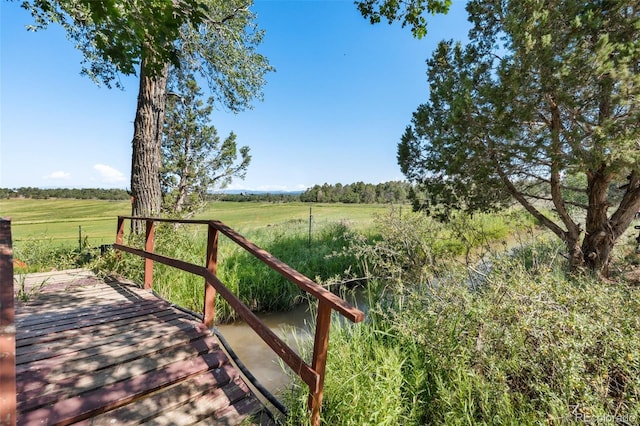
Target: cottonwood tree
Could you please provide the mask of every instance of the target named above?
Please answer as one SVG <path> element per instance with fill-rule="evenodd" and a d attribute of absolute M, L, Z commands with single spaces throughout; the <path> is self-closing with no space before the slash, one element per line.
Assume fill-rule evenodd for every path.
<path fill-rule="evenodd" d="M 426 14 L 443 14 L 448 12 L 452 2 L 451 0 L 356 0 L 355 3 L 361 14 L 373 24 L 381 23 L 384 18 L 390 24 L 396 21 L 401 22 L 402 27 L 409 26 L 414 37 L 421 38 L 427 34 L 427 23 Z"/>
<path fill-rule="evenodd" d="M 251 159 L 248 146 L 237 147 L 236 136 L 233 132 L 221 141 L 214 126 L 209 124 L 214 107 L 214 97 L 205 98 L 193 75 L 186 75 L 175 68 L 170 75 L 169 91 L 162 143 L 162 163 L 161 178 L 163 197 L 163 210 L 173 215 L 191 214 L 203 205 L 208 192 L 213 189 L 226 187 L 234 177 L 244 178 Z"/>
<path fill-rule="evenodd" d="M 441 42 L 428 63 L 429 100 L 418 108 L 398 147 L 398 161 L 407 178 L 423 190 L 423 207 L 441 206 L 474 210 L 494 207 L 504 201 L 504 195 L 510 195 L 565 243 L 570 264 L 574 270 L 584 267 L 606 277 L 612 249 L 640 207 L 640 31 L 639 2 L 609 0 L 552 2 L 535 0 L 487 1 L 476 0 L 468 2 L 467 9 L 472 24 L 467 45 L 446 41 Z"/>
<path fill-rule="evenodd" d="M 209 83 L 214 99 L 234 113 L 249 107 L 252 100 L 260 97 L 265 75 L 271 69 L 266 58 L 255 51 L 263 36 L 254 23 L 255 16 L 249 11 L 251 0 L 114 0 L 104 1 L 82 0 L 27 0 L 22 3 L 23 7 L 30 10 L 36 22 L 30 29 L 41 29 L 54 22 L 60 23 L 84 55 L 83 73 L 98 82 L 120 86 L 118 75 L 138 74 L 140 82 L 132 145 L 131 191 L 133 198 L 132 214 L 144 216 L 159 214 L 161 203 L 160 170 L 161 164 L 161 137 L 165 112 L 167 79 L 170 65 L 186 67 L 204 77 Z"/>

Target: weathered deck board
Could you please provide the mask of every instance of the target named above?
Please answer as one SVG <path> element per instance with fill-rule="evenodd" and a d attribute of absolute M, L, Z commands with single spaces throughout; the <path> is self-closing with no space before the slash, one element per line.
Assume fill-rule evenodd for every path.
<path fill-rule="evenodd" d="M 251 392 L 220 347 L 216 337 L 197 320 L 147 291 L 115 281 L 106 283 L 83 272 L 76 280 L 58 278 L 50 285 L 46 283 L 30 301 L 17 303 L 16 316 L 16 353 L 18 425 L 52 425 L 81 424 L 88 425 L 153 424 L 162 425 L 217 424 L 230 425 L 237 424 L 255 415 L 255 423 L 270 423 L 260 402 Z"/>

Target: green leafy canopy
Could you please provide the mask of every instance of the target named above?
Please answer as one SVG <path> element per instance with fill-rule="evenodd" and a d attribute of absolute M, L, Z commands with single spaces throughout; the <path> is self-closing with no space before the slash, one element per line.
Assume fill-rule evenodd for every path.
<path fill-rule="evenodd" d="M 414 37 L 421 39 L 427 34 L 427 20 L 424 14 L 448 13 L 452 0 L 358 0 L 354 2 L 363 17 L 368 18 L 371 24 L 380 23 L 384 17 L 390 25 L 395 21 L 401 22 L 402 27 L 409 26 Z"/>
<path fill-rule="evenodd" d="M 450 41 L 442 41 L 428 62 L 429 100 L 418 108 L 398 147 L 398 161 L 405 175 L 422 189 L 424 205 L 479 210 L 494 208 L 511 196 L 563 240 L 577 258 L 598 259 L 605 265 L 608 258 L 607 244 L 612 245 L 627 227 L 640 205 L 640 36 L 640 10 L 634 1 L 564 1 L 551 4 L 538 0 L 506 1 L 487 1 L 473 0 L 466 5 L 472 25 L 467 46 Z M 609 188 L 617 186 L 624 189 L 615 200 Z M 555 211 L 554 219 L 542 213 L 542 205 Z M 586 235 L 581 250 L 575 246 L 583 231 Z M 594 240 L 601 233 L 610 243 Z M 608 209 L 615 206 L 616 210 L 610 215 Z"/>

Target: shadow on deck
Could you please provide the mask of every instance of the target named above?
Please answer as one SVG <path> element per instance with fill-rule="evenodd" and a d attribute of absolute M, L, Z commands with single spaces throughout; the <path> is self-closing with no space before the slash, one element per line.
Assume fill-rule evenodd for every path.
<path fill-rule="evenodd" d="M 54 276 L 27 302 L 16 301 L 16 359 L 17 425 L 65 424 L 110 425 L 132 424 L 185 425 L 199 424 L 214 425 L 233 425 L 241 423 L 273 424 L 262 405 L 245 383 L 220 347 L 217 338 L 200 321 L 177 309 L 148 291 L 117 281 L 105 282 L 85 272 L 79 272 L 74 276 Z"/>

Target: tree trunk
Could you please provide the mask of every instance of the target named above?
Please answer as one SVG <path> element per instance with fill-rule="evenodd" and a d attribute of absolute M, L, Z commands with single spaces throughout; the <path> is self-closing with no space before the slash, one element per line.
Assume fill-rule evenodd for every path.
<path fill-rule="evenodd" d="M 584 263 L 587 268 L 602 277 L 608 277 L 608 268 L 611 252 L 615 243 L 617 236 L 613 234 L 613 229 L 609 220 L 607 212 L 609 208 L 608 195 L 608 188 L 611 181 L 611 176 L 605 170 L 604 164 L 598 170 L 587 172 L 587 177 L 588 185 L 587 189 L 589 200 L 587 214 L 585 224 L 585 236 L 582 245 L 582 251 L 584 258 Z"/>
<path fill-rule="evenodd" d="M 162 199 L 160 179 L 161 157 L 161 141 L 164 118 L 166 98 L 166 87 L 169 68 L 167 64 L 159 74 L 151 76 L 146 69 L 146 62 L 143 58 L 140 74 L 140 82 L 132 145 L 131 189 L 132 195 L 132 215 L 149 217 L 156 216 L 160 213 Z M 135 233 L 142 232 L 141 223 L 134 221 L 132 228 Z"/>
<path fill-rule="evenodd" d="M 181 171 L 180 170 L 179 182 L 177 190 L 177 196 L 174 208 L 174 213 L 181 213 L 188 194 L 189 172 L 189 168 L 192 160 L 191 157 L 191 141 L 190 136 L 186 136 L 183 147 L 184 165 Z"/>

